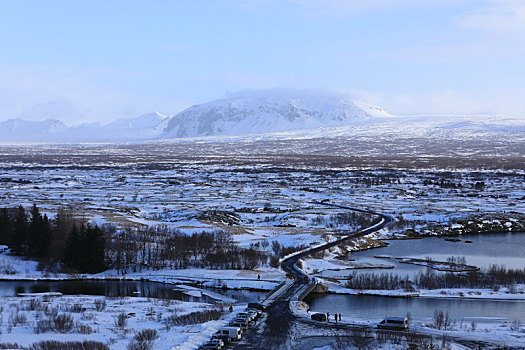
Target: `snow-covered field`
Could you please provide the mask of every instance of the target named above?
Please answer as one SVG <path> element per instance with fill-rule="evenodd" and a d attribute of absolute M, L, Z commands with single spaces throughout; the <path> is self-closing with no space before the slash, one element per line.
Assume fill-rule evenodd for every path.
<path fill-rule="evenodd" d="M 362 168 L 320 158 L 286 158 L 257 156 L 252 159 L 210 155 L 178 158 L 161 152 L 158 145 L 141 145 L 155 151 L 134 153 L 132 146 L 109 146 L 106 154 L 95 146 L 80 146 L 66 156 L 63 147 L 3 148 L 0 166 L 0 207 L 29 206 L 35 203 L 52 218 L 61 206 L 75 211 L 76 215 L 98 224 L 111 223 L 119 227 L 166 226 L 188 234 L 218 228 L 232 232 L 235 243 L 242 247 L 256 246 L 260 250 L 271 251 L 274 240 L 283 246 L 314 245 L 329 241 L 352 231 L 357 227 L 345 220 L 345 210 L 320 205 L 316 202 L 327 201 L 393 214 L 400 220 L 387 229 L 341 248 L 336 248 L 326 255 L 305 260 L 302 266 L 310 273 L 331 270 L 369 267 L 338 259 L 350 251 L 369 248 L 382 244 L 376 239 L 398 237 L 408 233 L 442 234 L 444 230 L 460 231 L 466 227 L 456 222 L 480 215 L 496 215 L 525 212 L 524 173 L 520 170 L 495 171 L 428 169 L 424 171 Z M 82 304 L 86 310 L 80 312 L 64 311 L 72 315 L 75 325 L 72 330 L 64 334 L 51 331 L 35 334 L 35 324 L 45 315 L 45 311 L 29 310 L 26 306 L 34 297 L 3 297 L 3 316 L 1 342 L 17 342 L 25 346 L 43 339 L 77 340 L 94 339 L 111 344 L 111 348 L 124 349 L 138 331 L 149 328 L 157 330 L 159 337 L 153 349 L 166 349 L 178 346 L 182 349 L 195 349 L 230 317 L 191 326 L 167 329 L 163 318 L 174 310 L 180 315 L 212 306 L 202 303 L 151 300 L 131 297 L 107 300 L 107 307 L 101 311 L 94 310 L 96 296 L 64 296 L 40 301 L 47 307 L 67 310 L 66 305 Z M 281 270 L 267 266 L 260 266 L 253 270 L 172 269 L 128 271 L 125 277 L 131 279 L 145 279 L 178 285 L 190 281 L 203 282 L 205 286 L 270 290 L 285 278 Z M 0 255 L 0 267 L 3 279 L 64 279 L 78 276 L 38 272 L 36 262 L 22 260 L 4 253 Z M 497 292 L 490 290 L 419 290 L 419 296 L 431 297 L 523 299 L 523 294 L 506 293 L 504 287 Z M 517 224 L 511 216 L 487 220 L 486 225 L 496 223 L 511 230 Z M 10 327 L 9 317 L 17 308 L 26 316 L 26 322 Z M 115 318 L 120 313 L 130 314 L 125 329 L 116 329 Z M 331 290 L 340 293 L 357 293 L 327 279 Z M 89 278 L 123 278 L 117 271 L 110 270 Z M 82 335 L 76 323 L 92 327 L 93 333 Z M 383 292 L 401 294 L 403 290 Z M 147 315 L 152 307 L 156 315 Z M 237 310 L 245 306 L 237 303 Z"/>
<path fill-rule="evenodd" d="M 151 329 L 157 332 L 158 340 L 154 342 L 154 349 L 194 349 L 208 339 L 233 316 L 223 306 L 219 306 L 220 310 L 225 309 L 225 315 L 219 320 L 181 326 L 175 324 L 176 318 L 195 312 L 199 312 L 217 308 L 217 306 L 203 303 L 141 298 L 137 297 L 107 298 L 82 295 L 53 297 L 36 295 L 25 297 L 3 297 L 0 315 L 1 342 L 29 346 L 34 343 L 47 340 L 64 341 L 97 341 L 109 345 L 111 349 L 126 349 L 137 333 L 146 329 Z M 235 305 L 235 311 L 243 309 L 241 305 Z"/>

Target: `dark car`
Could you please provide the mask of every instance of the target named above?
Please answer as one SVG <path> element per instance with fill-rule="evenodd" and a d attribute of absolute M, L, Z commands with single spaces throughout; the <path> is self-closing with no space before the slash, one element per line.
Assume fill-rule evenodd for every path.
<path fill-rule="evenodd" d="M 311 319 L 313 320 L 320 321 L 326 321 L 327 319 L 327 318 L 326 314 L 322 313 L 315 313 L 311 315 Z"/>
<path fill-rule="evenodd" d="M 267 308 L 263 305 L 259 303 L 248 303 L 247 308 L 251 308 L 256 309 L 263 311 Z"/>

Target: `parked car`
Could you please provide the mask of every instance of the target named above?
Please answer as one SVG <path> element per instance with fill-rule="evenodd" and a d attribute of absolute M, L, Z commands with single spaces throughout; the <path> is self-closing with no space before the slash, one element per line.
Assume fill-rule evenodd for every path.
<path fill-rule="evenodd" d="M 314 313 L 311 315 L 311 319 L 313 320 L 320 321 L 326 321 L 327 319 L 327 318 L 326 314 L 322 313 Z"/>
<path fill-rule="evenodd" d="M 237 327 L 241 329 L 241 331 L 244 331 L 248 329 L 248 323 L 246 320 L 240 319 L 234 319 L 230 324 L 230 326 L 235 327 Z"/>
<path fill-rule="evenodd" d="M 199 347 L 199 350 L 220 350 L 222 347 L 220 345 L 211 343 L 207 343 L 202 345 Z"/>
<path fill-rule="evenodd" d="M 255 316 L 254 315 L 247 312 L 241 312 L 237 314 L 236 318 L 247 318 L 250 322 L 254 320 L 255 318 Z"/>
<path fill-rule="evenodd" d="M 377 325 L 377 328 L 384 329 L 404 330 L 408 328 L 408 318 L 406 317 L 388 317 L 383 320 Z"/>
<path fill-rule="evenodd" d="M 257 315 L 257 317 L 261 315 L 262 315 L 262 311 L 258 309 L 252 308 L 246 308 L 246 311 L 249 312 L 251 311 L 256 313 Z"/>
<path fill-rule="evenodd" d="M 257 309 L 263 311 L 267 308 L 263 305 L 259 303 L 248 303 L 247 308 L 252 308 Z"/>
<path fill-rule="evenodd" d="M 250 315 L 254 321 L 258 318 L 259 314 L 258 312 L 253 310 L 254 309 L 248 309 L 250 310 L 246 310 L 246 313 Z"/>
<path fill-rule="evenodd" d="M 242 331 L 240 327 L 231 326 L 227 326 L 220 329 L 218 333 L 219 333 L 218 337 L 222 339 L 237 340 L 241 339 L 242 333 Z"/>
<path fill-rule="evenodd" d="M 221 346 L 222 347 L 224 347 L 225 343 L 223 339 L 216 337 L 212 337 L 208 343 L 215 343 Z"/>
<path fill-rule="evenodd" d="M 246 323 L 247 326 L 249 326 L 251 321 L 250 322 L 249 318 L 243 316 L 239 316 L 235 318 L 234 321 L 239 322 Z"/>

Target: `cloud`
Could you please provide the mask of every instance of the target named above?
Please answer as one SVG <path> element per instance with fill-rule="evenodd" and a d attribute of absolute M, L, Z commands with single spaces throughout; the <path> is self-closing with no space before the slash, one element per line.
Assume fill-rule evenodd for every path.
<path fill-rule="evenodd" d="M 67 123 L 74 123 L 91 121 L 108 122 L 123 117 L 135 116 L 157 110 L 167 114 L 171 114 L 178 111 L 188 104 L 179 99 L 161 95 L 151 96 L 147 94 L 132 91 L 126 88 L 127 83 L 134 80 L 140 80 L 142 77 L 127 72 L 86 67 L 60 66 L 14 66 L 0 65 L 0 120 L 21 116 L 26 118 L 40 120 L 49 117 L 58 117 Z"/>
<path fill-rule="evenodd" d="M 351 95 L 371 102 L 383 108 L 390 113 L 400 115 L 502 115 L 512 117 L 525 117 L 525 101 L 522 99 L 525 94 L 525 88 L 509 88 L 496 93 L 493 91 L 461 91 L 452 89 L 432 92 L 412 93 L 386 93 L 363 91 L 354 91 L 350 92 Z"/>
<path fill-rule="evenodd" d="M 436 44 L 432 45 L 407 47 L 400 49 L 393 53 L 392 59 L 411 60 L 422 62 L 454 62 L 477 61 L 504 61 L 510 59 L 520 59 L 525 53 L 525 1 L 519 0 L 488 0 L 475 9 L 457 15 L 450 28 L 456 32 L 456 38 L 450 38 L 451 43 Z"/>
<path fill-rule="evenodd" d="M 367 1 L 359 0 L 234 0 L 234 3 L 241 8 L 253 11 L 258 11 L 262 9 L 272 10 L 279 9 L 283 9 L 288 12 L 310 17 L 315 17 L 334 16 L 339 17 L 359 14 L 372 11 L 388 10 L 409 7 L 419 7 L 438 6 L 459 5 L 457 4 L 472 2 L 472 0 L 365 0 Z"/>
<path fill-rule="evenodd" d="M 502 34 L 506 35 L 516 33 L 516 34 L 525 32 L 525 2 L 521 0 L 492 0 L 489 6 L 470 12 L 463 16 L 461 23 L 464 27 L 486 31 L 491 34 Z"/>

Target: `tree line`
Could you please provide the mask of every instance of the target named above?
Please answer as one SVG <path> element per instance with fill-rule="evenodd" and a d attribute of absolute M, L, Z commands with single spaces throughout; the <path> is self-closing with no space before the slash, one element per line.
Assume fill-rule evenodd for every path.
<path fill-rule="evenodd" d="M 424 271 L 418 272 L 413 278 L 405 277 L 392 273 L 362 273 L 354 274 L 350 280 L 346 283 L 346 287 L 359 290 L 386 290 L 403 289 L 407 291 L 414 291 L 418 289 L 462 288 L 470 288 L 499 289 L 500 286 L 507 286 L 510 291 L 514 290 L 517 283 L 525 283 L 525 269 L 517 269 L 507 268 L 502 265 L 490 265 L 490 267 L 475 271 L 464 273 L 455 273 L 451 272 L 441 273 L 437 273 L 432 269 L 428 268 Z"/>
<path fill-rule="evenodd" d="M 70 212 L 61 209 L 51 221 L 46 214 L 42 214 L 37 206 L 33 205 L 28 214 L 22 205 L 15 208 L 4 208 L 0 210 L 0 244 L 8 246 L 12 254 L 29 257 L 38 260 L 40 268 L 54 271 L 58 270 L 93 273 L 100 272 L 106 269 L 105 257 L 106 251 L 106 231 L 95 225 L 86 224 L 74 219 Z"/>
<path fill-rule="evenodd" d="M 118 273 L 123 274 L 143 269 L 150 269 L 199 267 L 217 269 L 253 269 L 258 266 L 270 264 L 275 267 L 279 265 L 279 258 L 303 247 L 288 247 L 280 245 L 277 241 L 253 244 L 248 247 L 239 247 L 234 241 L 230 232 L 222 230 L 203 231 L 190 234 L 163 226 L 118 229 L 114 226 L 106 224 L 100 226 L 86 223 L 71 212 L 61 208 L 51 220 L 46 214 L 42 214 L 37 206 L 33 205 L 29 212 L 22 206 L 0 209 L 0 244 L 7 245 L 14 255 L 26 256 L 39 261 L 39 268 L 50 272 L 97 273 L 109 269 L 115 269 Z"/>

